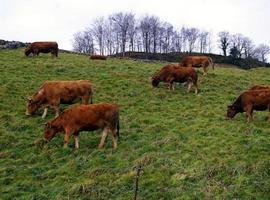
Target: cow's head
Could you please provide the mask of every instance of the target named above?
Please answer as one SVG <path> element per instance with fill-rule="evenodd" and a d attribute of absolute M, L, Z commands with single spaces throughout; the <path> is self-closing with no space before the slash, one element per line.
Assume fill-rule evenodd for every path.
<path fill-rule="evenodd" d="M 44 137 L 45 141 L 50 141 L 56 134 L 58 132 L 56 128 L 54 126 L 53 128 L 52 122 L 48 122 L 45 124 L 44 131 Z"/>
<path fill-rule="evenodd" d="M 31 52 L 30 46 L 29 48 L 28 46 L 25 50 L 25 55 L 28 56 L 29 56 L 29 55 Z"/>
<path fill-rule="evenodd" d="M 234 118 L 234 117 L 237 113 L 237 109 L 232 105 L 230 106 L 228 106 L 227 109 L 227 117 L 231 119 Z"/>
<path fill-rule="evenodd" d="M 159 83 L 159 79 L 156 77 L 152 77 L 152 85 L 153 87 L 157 87 Z"/>
<path fill-rule="evenodd" d="M 24 114 L 29 115 L 30 115 L 34 114 L 37 110 L 38 109 L 38 105 L 37 102 L 36 102 L 32 99 L 28 98 L 27 101 L 26 109 L 26 113 Z"/>

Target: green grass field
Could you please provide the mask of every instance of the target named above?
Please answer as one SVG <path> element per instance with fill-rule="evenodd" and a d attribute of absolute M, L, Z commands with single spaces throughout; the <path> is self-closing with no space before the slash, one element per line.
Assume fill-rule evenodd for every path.
<path fill-rule="evenodd" d="M 164 63 L 148 63 L 141 61 L 110 59 L 106 61 L 90 61 L 85 55 L 60 54 L 56 60 L 44 54 L 36 58 L 27 58 L 23 56 L 23 50 L 0 50 L 0 57 L 0 199 L 132 199 L 134 195 L 135 167 L 142 164 L 143 170 L 139 182 L 138 199 L 148 200 L 167 199 L 270 199 L 270 127 L 266 120 L 268 112 L 255 112 L 253 121 L 247 125 L 244 114 L 239 114 L 232 120 L 225 120 L 227 105 L 231 104 L 240 93 L 254 84 L 270 84 L 270 69 L 260 68 L 246 71 L 235 68 L 227 68 L 217 67 L 214 71 L 210 68 L 208 75 L 202 78 L 200 73 L 200 92 L 197 96 L 193 92 L 187 95 L 185 86 L 178 85 L 175 91 L 168 91 L 165 85 L 161 84 L 159 88 L 152 88 L 149 79 L 154 72 L 162 67 Z M 33 144 L 34 140 L 43 137 L 43 124 L 54 117 L 54 111 L 50 109 L 46 119 L 41 118 L 42 110 L 33 116 L 25 116 L 26 103 L 20 96 L 31 96 L 45 80 L 75 80 L 86 79 L 93 81 L 95 87 L 94 102 L 117 102 L 120 106 L 120 140 L 117 150 L 113 150 L 110 135 L 103 150 L 96 149 L 100 139 L 101 130 L 93 132 L 80 132 L 80 149 L 73 151 L 73 140 L 70 140 L 68 149 L 63 149 L 63 135 L 58 136 L 42 148 Z M 62 111 L 70 105 L 62 105 Z"/>

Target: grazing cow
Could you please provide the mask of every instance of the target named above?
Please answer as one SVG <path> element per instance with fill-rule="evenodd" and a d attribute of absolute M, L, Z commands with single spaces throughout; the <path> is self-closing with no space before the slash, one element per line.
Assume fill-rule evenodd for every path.
<path fill-rule="evenodd" d="M 270 86 L 264 85 L 256 85 L 252 86 L 249 90 L 257 90 L 266 89 L 270 89 Z"/>
<path fill-rule="evenodd" d="M 91 56 L 90 54 L 90 59 L 93 60 L 105 60 L 108 58 L 106 56 L 102 55 L 98 55 L 92 54 Z"/>
<path fill-rule="evenodd" d="M 208 67 L 211 63 L 213 70 L 214 68 L 214 64 L 211 58 L 207 56 L 187 56 L 182 59 L 181 64 L 185 67 L 203 67 L 203 71 L 204 71 L 203 75 L 206 75 L 208 70 Z"/>
<path fill-rule="evenodd" d="M 50 51 L 53 57 L 53 55 L 57 57 L 58 57 L 58 46 L 57 42 L 32 42 L 25 50 L 25 55 L 27 56 L 32 53 L 35 57 L 36 54 L 38 57 L 39 53 L 50 53 Z"/>
<path fill-rule="evenodd" d="M 64 147 L 67 147 L 68 142 L 72 133 L 74 136 L 75 149 L 79 147 L 78 138 L 80 131 L 93 131 L 99 129 L 103 129 L 102 136 L 98 148 L 104 148 L 104 143 L 110 129 L 112 133 L 112 144 L 114 149 L 118 148 L 117 147 L 117 143 L 119 136 L 119 107 L 117 104 L 101 103 L 98 104 L 86 105 L 76 105 L 64 111 L 61 115 L 45 124 L 44 137 L 45 141 L 50 141 L 56 134 L 61 132 L 65 132 L 64 139 Z"/>
<path fill-rule="evenodd" d="M 182 83 L 187 82 L 188 84 L 188 88 L 187 92 L 189 92 L 191 88 L 191 87 L 194 83 L 195 88 L 195 92 L 197 95 L 198 89 L 198 77 L 197 73 L 195 69 L 191 67 L 183 67 L 175 65 L 170 64 L 165 66 L 156 73 L 152 78 L 152 85 L 155 87 L 157 87 L 160 81 L 161 82 L 165 82 L 169 84 L 169 90 L 173 89 L 174 91 L 174 82 L 177 82 Z"/>
<path fill-rule="evenodd" d="M 27 99 L 27 104 L 26 115 L 32 115 L 36 111 L 37 111 L 40 106 L 44 107 L 44 112 L 41 118 L 45 118 L 47 113 L 48 107 L 52 107 L 56 113 L 56 118 L 59 114 L 59 109 L 60 103 L 69 104 L 73 103 L 77 99 L 81 99 L 82 103 L 88 104 L 90 97 L 92 104 L 93 87 L 90 81 L 86 80 L 79 80 L 75 81 L 46 81 L 35 94 L 31 98 Z"/>
<path fill-rule="evenodd" d="M 227 113 L 227 117 L 229 118 L 233 118 L 237 113 L 241 112 L 246 112 L 247 122 L 249 122 L 252 118 L 253 110 L 261 111 L 266 110 L 268 109 L 270 112 L 270 90 L 268 89 L 262 89 L 260 90 L 249 90 L 242 93 L 236 100 L 232 105 L 228 106 Z M 269 115 L 268 121 L 270 122 L 270 117 Z"/>

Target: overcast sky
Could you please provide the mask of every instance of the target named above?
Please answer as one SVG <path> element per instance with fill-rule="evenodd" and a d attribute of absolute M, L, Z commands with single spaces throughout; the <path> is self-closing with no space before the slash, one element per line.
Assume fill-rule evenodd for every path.
<path fill-rule="evenodd" d="M 133 12 L 138 18 L 146 13 L 159 16 L 161 20 L 166 21 L 178 28 L 184 25 L 190 27 L 195 27 L 212 32 L 215 36 L 220 31 L 226 30 L 232 33 L 240 33 L 251 38 L 257 44 L 264 43 L 270 46 L 270 0 L 0 0 L 0 39 L 21 41 L 25 42 L 42 41 L 57 41 L 61 49 L 72 49 L 72 40 L 73 34 L 84 29 L 91 24 L 94 19 L 101 16 L 107 16 L 113 13 L 121 11 Z M 219 49 L 215 48 L 216 53 L 220 53 Z"/>

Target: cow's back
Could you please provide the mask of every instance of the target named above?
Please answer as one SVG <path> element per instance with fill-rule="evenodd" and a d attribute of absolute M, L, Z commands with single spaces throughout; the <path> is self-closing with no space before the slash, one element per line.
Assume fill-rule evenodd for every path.
<path fill-rule="evenodd" d="M 60 117 L 63 122 L 67 125 L 71 127 L 76 127 L 75 129 L 93 130 L 111 125 L 115 127 L 119 119 L 119 106 L 116 104 L 102 103 L 98 103 L 100 104 L 80 105 L 76 105 L 66 110 L 62 113 Z"/>
<path fill-rule="evenodd" d="M 168 77 L 172 76 L 173 73 L 176 66 L 169 64 L 170 65 L 166 65 L 157 72 L 157 73 L 153 76 L 156 77 L 161 81 L 165 81 Z"/>
<path fill-rule="evenodd" d="M 92 85 L 90 81 L 86 80 L 80 80 L 78 81 L 47 81 L 43 84 L 42 89 L 43 87 L 47 99 L 54 99 L 59 98 L 65 102 L 67 103 L 75 98 L 79 96 L 83 96 L 92 92 Z"/>
<path fill-rule="evenodd" d="M 57 42 L 34 42 L 31 44 L 33 48 L 38 48 L 39 50 L 46 49 L 58 49 L 58 45 Z"/>
<path fill-rule="evenodd" d="M 241 101 L 242 105 L 246 105 L 250 104 L 256 107 L 257 106 L 266 106 L 270 105 L 270 90 L 268 89 L 262 89 L 258 90 L 250 90 L 246 91 L 241 94 Z"/>
<path fill-rule="evenodd" d="M 183 58 L 181 62 L 182 62 L 183 66 L 187 67 L 190 66 L 197 67 L 195 66 L 200 66 L 202 64 L 209 65 L 209 58 L 206 56 L 187 56 Z"/>
<path fill-rule="evenodd" d="M 270 89 L 270 86 L 264 85 L 255 85 L 250 88 L 248 89 L 251 90 L 259 90 Z"/>

